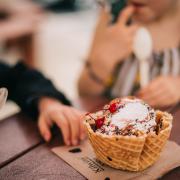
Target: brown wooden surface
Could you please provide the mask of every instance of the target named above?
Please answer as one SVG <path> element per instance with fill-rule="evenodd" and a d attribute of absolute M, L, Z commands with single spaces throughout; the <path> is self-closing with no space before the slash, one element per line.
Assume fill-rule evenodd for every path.
<path fill-rule="evenodd" d="M 62 144 L 62 137 L 55 137 L 53 141 L 48 145 L 44 144 L 40 144 L 40 145 L 33 148 L 33 144 L 35 144 L 41 141 L 38 135 L 36 127 L 35 128 L 33 122 L 30 128 L 29 124 L 28 127 L 20 124 L 24 124 L 29 121 L 26 117 L 21 115 L 17 115 L 4 121 L 5 124 L 5 127 L 10 130 L 3 132 L 16 131 L 20 133 L 13 133 L 13 132 L 9 134 L 9 140 L 5 141 L 1 136 L 6 136 L 1 131 L 3 128 L 0 122 L 0 140 L 1 145 L 6 142 L 6 151 L 12 154 L 14 145 L 19 144 L 20 147 L 25 146 L 20 143 L 25 143 L 27 147 L 32 147 L 28 152 L 24 153 L 19 157 L 5 166 L 0 169 L 0 179 L 7 180 L 5 179 L 12 180 L 40 179 L 54 179 L 52 180 L 61 179 L 65 180 L 78 179 L 86 179 L 66 163 L 51 152 L 49 148 Z M 180 145 L 180 121 L 179 123 L 180 117 L 180 108 L 174 114 L 174 120 L 172 133 L 170 139 L 175 141 Z M 180 180 L 180 166 L 167 174 L 160 179 L 166 180 L 171 179 L 176 180 Z M 16 125 L 12 125 L 12 120 L 14 119 Z M 10 127 L 14 127 L 14 129 L 18 128 L 18 130 L 12 130 Z M 17 138 L 23 139 L 23 141 Z M 18 152 L 23 152 L 21 151 L 15 151 Z M 31 137 L 29 136 L 31 133 Z M 6 121 L 8 124 L 5 123 Z M 24 138 L 21 137 L 25 136 Z M 13 135 L 16 134 L 16 136 Z"/>
<path fill-rule="evenodd" d="M 7 120 L 0 121 L 0 167 L 4 166 L 7 163 L 17 157 L 31 148 L 42 142 L 42 140 L 38 132 L 37 128 L 36 123 L 31 120 L 27 117 L 22 114 L 18 114 L 5 119 Z"/>
<path fill-rule="evenodd" d="M 48 146 L 44 144 L 34 149 L 15 161 L 9 164 L 5 167 L 1 169 L 0 170 L 0 179 L 5 180 L 56 180 L 80 180 L 85 179 L 83 176 L 79 174 L 76 170 L 72 168 L 66 163 L 50 151 Z"/>

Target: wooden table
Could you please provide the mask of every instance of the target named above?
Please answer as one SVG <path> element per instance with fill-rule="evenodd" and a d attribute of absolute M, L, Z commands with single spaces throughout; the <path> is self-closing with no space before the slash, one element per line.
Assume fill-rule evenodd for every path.
<path fill-rule="evenodd" d="M 0 179 L 7 180 L 16 180 L 43 179 L 54 180 L 58 179 L 69 180 L 76 179 L 80 180 L 85 178 L 79 173 L 65 162 L 59 158 L 50 151 L 50 148 L 62 144 L 62 138 L 60 134 L 56 135 L 53 140 L 50 144 L 46 144 L 41 138 L 38 132 L 37 128 L 36 123 L 23 114 L 19 113 L 4 120 L 0 122 Z M 174 119 L 173 130 L 170 139 L 175 141 L 180 144 L 180 107 L 174 113 Z M 180 178 L 180 166 L 167 174 L 160 179 L 164 180 L 168 179 L 179 180 Z"/>

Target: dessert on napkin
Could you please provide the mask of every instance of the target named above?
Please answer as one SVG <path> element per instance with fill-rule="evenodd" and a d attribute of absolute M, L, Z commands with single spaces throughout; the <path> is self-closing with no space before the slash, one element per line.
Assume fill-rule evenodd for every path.
<path fill-rule="evenodd" d="M 141 100 L 134 97 L 127 97 L 123 98 L 119 98 L 112 100 L 109 104 L 105 105 L 103 109 L 95 113 L 90 113 L 86 114 L 84 123 L 88 132 L 89 139 L 96 155 L 97 159 L 106 164 L 114 168 L 132 171 L 141 171 L 147 168 L 157 161 L 164 146 L 168 138 L 169 138 L 172 126 L 172 116 L 166 112 L 156 111 L 147 104 Z"/>

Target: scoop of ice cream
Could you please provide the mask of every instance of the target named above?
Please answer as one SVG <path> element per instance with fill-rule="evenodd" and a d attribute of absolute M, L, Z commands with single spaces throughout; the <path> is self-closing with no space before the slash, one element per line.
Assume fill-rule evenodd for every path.
<path fill-rule="evenodd" d="M 156 125 L 155 114 L 154 110 L 148 105 L 146 104 L 142 101 L 137 99 L 131 100 L 127 99 L 123 99 L 121 103 L 121 104 L 124 103 L 124 106 L 122 106 L 114 113 L 109 118 L 110 122 L 109 131 L 112 131 L 111 127 L 117 126 L 120 130 L 127 128 L 125 127 L 131 126 L 131 129 L 138 130 L 145 133 L 149 132 L 151 127 L 153 127 Z"/>
<path fill-rule="evenodd" d="M 144 133 L 142 134 L 148 133 L 154 131 L 157 124 L 156 121 L 156 115 L 154 109 L 153 109 L 147 104 L 141 100 L 136 98 L 123 98 L 121 99 L 117 99 L 113 100 L 110 104 L 105 105 L 103 110 L 96 113 L 93 113 L 88 116 L 89 119 L 93 119 L 93 122 L 89 125 L 93 126 L 93 130 L 97 132 L 103 133 L 109 135 L 117 134 L 122 135 L 136 135 L 139 133 Z"/>
<path fill-rule="evenodd" d="M 145 134 L 150 132 L 155 131 L 157 125 L 156 120 L 156 114 L 153 108 L 152 108 L 147 104 L 143 101 L 139 99 L 130 97 L 129 98 L 125 97 L 127 98 L 118 99 L 120 98 L 115 99 L 108 104 L 104 106 L 103 110 L 93 113 L 88 114 L 87 119 L 87 120 L 94 131 L 109 135 L 134 135 L 138 136 L 140 134 Z"/>
<path fill-rule="evenodd" d="M 148 115 L 148 110 L 146 106 L 139 102 L 134 102 L 136 103 L 132 102 L 134 103 L 129 103 L 124 106 L 124 108 L 118 109 L 120 110 L 116 113 L 112 115 L 111 123 L 119 127 L 120 128 L 124 128 L 124 124 L 136 122 L 138 120 L 144 120 Z"/>

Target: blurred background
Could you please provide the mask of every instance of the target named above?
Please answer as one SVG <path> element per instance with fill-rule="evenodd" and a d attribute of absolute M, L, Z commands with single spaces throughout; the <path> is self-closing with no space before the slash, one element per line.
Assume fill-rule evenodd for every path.
<path fill-rule="evenodd" d="M 77 80 L 90 45 L 97 19 L 98 13 L 97 5 L 94 0 L 0 0 L 0 60 L 12 65 L 20 60 L 23 61 L 30 66 L 37 68 L 40 70 L 53 81 L 57 88 L 62 90 L 70 99 L 74 100 L 78 97 L 76 88 Z M 0 112 L 0 119 L 6 117 L 19 111 L 19 107 L 12 102 L 8 102 Z"/>

